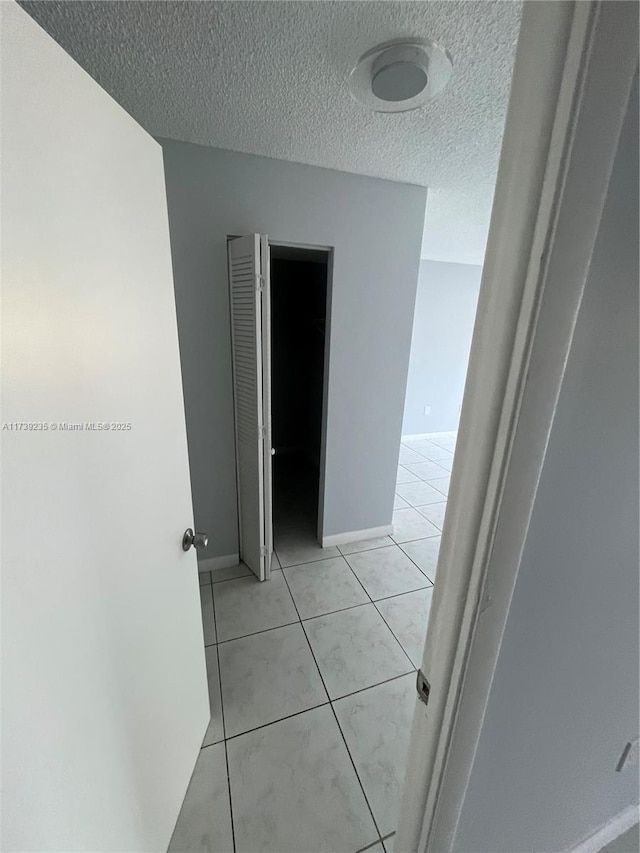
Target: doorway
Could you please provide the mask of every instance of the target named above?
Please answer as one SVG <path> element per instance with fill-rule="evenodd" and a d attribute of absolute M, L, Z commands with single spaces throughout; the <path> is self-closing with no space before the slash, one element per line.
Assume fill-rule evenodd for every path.
<path fill-rule="evenodd" d="M 322 507 L 323 432 L 326 382 L 328 277 L 330 253 L 326 250 L 270 244 L 271 382 L 271 434 L 274 549 L 286 552 L 288 546 L 316 548 L 321 535 Z"/>
<path fill-rule="evenodd" d="M 228 239 L 228 246 L 236 447 L 236 459 L 240 558 L 260 580 L 268 580 L 272 569 L 317 558 L 323 530 L 324 474 L 329 337 L 328 328 L 330 289 L 331 249 L 270 243 L 266 235 L 255 234 Z M 274 557 L 274 532 L 277 550 Z"/>

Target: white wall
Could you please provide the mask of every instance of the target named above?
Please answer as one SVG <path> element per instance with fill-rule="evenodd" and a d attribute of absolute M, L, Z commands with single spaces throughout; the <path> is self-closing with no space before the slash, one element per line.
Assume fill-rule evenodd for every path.
<path fill-rule="evenodd" d="M 422 260 L 420 266 L 403 423 L 403 436 L 457 429 L 464 388 L 482 271 L 482 266 Z M 424 413 L 425 405 L 431 408 L 429 416 Z"/>
<path fill-rule="evenodd" d="M 226 236 L 260 232 L 277 241 L 334 247 L 328 406 L 325 535 L 390 524 L 426 195 L 424 188 L 163 139 L 173 261 L 194 505 L 197 525 L 210 534 L 210 544 L 203 558 L 238 552 L 226 247 Z"/>
<path fill-rule="evenodd" d="M 638 386 L 638 97 L 636 81 L 615 167 L 551 437 L 487 711 L 454 848 L 465 853 L 552 853 L 571 848 L 639 799 L 637 766 L 619 774 L 615 768 L 626 742 L 638 736 L 639 513 Z"/>

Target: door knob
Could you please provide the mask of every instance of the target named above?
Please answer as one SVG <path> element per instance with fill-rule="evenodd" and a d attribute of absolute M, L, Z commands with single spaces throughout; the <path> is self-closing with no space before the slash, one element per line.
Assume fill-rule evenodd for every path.
<path fill-rule="evenodd" d="M 184 551 L 188 551 L 193 546 L 198 550 L 207 546 L 208 542 L 208 534 L 195 532 L 189 527 L 184 534 L 182 542 L 182 547 Z"/>

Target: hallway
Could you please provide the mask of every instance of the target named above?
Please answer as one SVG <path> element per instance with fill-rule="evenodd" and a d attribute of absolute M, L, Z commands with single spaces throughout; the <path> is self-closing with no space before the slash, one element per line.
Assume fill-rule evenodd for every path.
<path fill-rule="evenodd" d="M 415 670 L 419 666 L 432 591 L 456 434 L 440 434 L 401 445 L 392 536 L 324 549 L 290 517 L 276 519 L 275 554 L 271 581 L 260 585 L 243 565 L 201 575 L 201 596 L 212 717 L 169 850 L 250 853 L 256 851 L 326 853 L 391 850 L 415 698 Z"/>

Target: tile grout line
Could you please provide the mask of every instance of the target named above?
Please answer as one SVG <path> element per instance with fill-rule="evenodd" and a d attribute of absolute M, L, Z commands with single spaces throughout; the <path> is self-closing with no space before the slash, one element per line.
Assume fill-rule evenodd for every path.
<path fill-rule="evenodd" d="M 401 446 L 402 446 L 422 456 L 428 461 L 438 464 L 436 460 L 429 459 L 425 454 L 420 451 L 401 441 Z M 440 450 L 451 454 L 453 458 L 455 451 L 450 451 L 449 449 L 438 444 L 434 441 L 430 439 L 422 439 L 428 441 Z"/>
<path fill-rule="evenodd" d="M 382 685 L 405 677 L 416 671 L 416 667 L 412 664 L 411 669 L 400 674 L 368 686 L 348 693 L 332 699 L 328 698 L 327 701 L 321 702 L 308 708 L 288 714 L 266 723 L 251 728 L 233 735 L 228 735 L 223 739 L 201 747 L 201 751 L 224 742 L 236 739 L 246 734 L 254 732 L 291 718 L 298 716 L 307 712 L 342 700 Z"/>
<path fill-rule="evenodd" d="M 218 679 L 220 691 L 220 700 L 222 721 L 223 733 L 223 740 L 227 740 L 226 729 L 224 707 L 224 703 L 222 691 L 222 681 L 221 672 L 219 651 L 218 644 L 216 644 L 216 655 L 218 663 Z"/>
<path fill-rule="evenodd" d="M 217 624 L 215 618 L 215 606 L 212 600 L 212 605 L 214 624 L 214 630 L 217 642 L 208 646 L 215 645 L 218 664 L 218 679 L 220 690 L 220 696 L 222 720 L 223 732 L 223 740 L 225 752 L 225 758 L 229 799 L 231 827 L 232 831 L 233 848 L 236 852 L 235 827 L 233 817 L 233 810 L 231 788 L 229 764 L 228 751 L 228 741 L 236 738 L 253 731 L 272 725 L 276 722 L 296 716 L 319 707 L 323 707 L 329 705 L 337 725 L 346 750 L 350 760 L 359 785 L 371 816 L 375 829 L 378 834 L 378 840 L 369 845 L 361 850 L 369 849 L 378 843 L 382 844 L 384 840 L 382 836 L 368 798 L 363 785 L 352 755 L 341 727 L 334 706 L 334 702 L 348 697 L 372 688 L 406 676 L 409 672 L 401 674 L 377 683 L 352 692 L 339 697 L 335 700 L 331 698 L 328 691 L 314 652 L 305 629 L 304 622 L 301 617 L 290 587 L 286 574 L 283 567 L 282 573 L 295 610 L 298 617 L 297 622 L 292 622 L 285 625 L 275 627 L 243 636 L 252 636 L 279 628 L 296 624 L 300 624 L 323 687 L 327 696 L 327 702 L 303 710 L 263 725 L 229 737 L 227 736 L 226 729 L 224 706 L 224 699 L 222 693 L 222 682 L 220 662 L 219 647 L 220 643 L 230 642 L 234 639 L 242 639 L 243 637 L 232 638 L 227 640 L 219 641 L 217 634 Z M 405 655 L 411 666 L 410 671 L 415 671 L 415 667 L 406 651 L 376 605 L 376 601 L 370 595 L 358 577 L 348 561 L 347 556 L 340 552 L 340 555 L 359 584 L 362 588 L 365 594 L 378 613 Z M 324 614 L 314 617 L 310 617 L 310 619 L 331 615 L 331 613 L 342 612 L 362 606 L 366 606 L 366 604 L 361 604 Z M 352 552 L 353 554 L 362 553 L 378 549 L 366 549 L 365 551 L 357 552 Z M 393 598 L 407 593 L 399 593 L 394 596 L 389 596 L 386 598 Z M 420 568 L 416 566 L 421 573 L 429 580 L 429 579 Z M 213 583 L 211 585 L 212 598 L 213 600 Z M 388 839 L 393 833 L 384 837 Z M 288 566 L 285 568 L 293 568 L 296 566 Z M 312 562 L 322 562 L 319 560 Z M 305 564 L 295 564 L 299 566 Z M 212 746 L 216 744 L 211 744 L 207 746 Z M 399 547 L 398 543 L 394 543 Z M 200 747 L 203 749 L 208 747 Z M 402 548 L 402 552 L 405 553 Z"/>
<path fill-rule="evenodd" d="M 374 827 L 378 835 L 378 840 L 381 840 L 381 833 L 370 803 L 361 780 L 352 755 L 341 727 L 334 706 L 333 701 L 330 701 L 330 706 L 348 755 L 350 760 L 367 806 L 371 815 Z"/>
<path fill-rule="evenodd" d="M 211 585 L 211 601 L 213 620 L 215 642 L 217 646 L 218 641 L 217 622 L 215 612 L 215 604 L 213 594 L 213 585 Z"/>
<path fill-rule="evenodd" d="M 225 758 L 227 774 L 229 801 L 230 816 L 233 850 L 236 853 L 235 825 L 234 824 L 233 810 L 231 789 L 229 765 L 227 742 L 225 738 L 224 744 Z"/>
<path fill-rule="evenodd" d="M 306 639 L 311 654 L 315 664 L 324 689 L 329 701 L 329 705 L 353 768 L 354 772 L 373 822 L 374 827 L 380 840 L 381 834 L 378 825 L 353 759 L 341 727 L 340 726 L 335 709 L 312 647 L 305 629 L 302 619 L 300 619 L 300 624 Z M 286 584 L 298 615 L 300 615 L 286 577 L 283 572 Z"/>
<path fill-rule="evenodd" d="M 379 609 L 375 601 L 371 600 L 377 611 L 397 641 L 405 654 L 410 661 L 415 672 L 416 668 L 403 645 L 385 618 L 383 613 Z M 431 584 L 431 588 L 433 588 L 434 584 L 431 580 L 415 561 L 411 557 L 411 556 L 404 551 L 401 544 L 397 543 L 396 544 L 401 550 L 404 553 Z M 424 537 L 426 539 L 437 537 Z M 388 598 L 398 597 L 396 596 L 390 596 Z M 386 599 L 378 599 L 379 602 Z M 421 540 L 410 540 L 413 541 L 423 541 Z"/>
<path fill-rule="evenodd" d="M 388 834 L 381 839 L 381 843 L 384 851 L 387 853 L 387 849 L 388 849 L 384 842 L 389 840 L 393 838 L 396 834 L 396 831 L 393 832 Z"/>
<path fill-rule="evenodd" d="M 369 844 L 364 847 L 358 849 L 355 853 L 366 853 L 366 851 L 369 851 L 379 845 L 382 845 L 382 838 L 380 838 L 370 844 Z M 384 850 L 384 845 L 383 848 Z"/>
<path fill-rule="evenodd" d="M 341 701 L 342 699 L 349 698 L 363 692 L 405 677 L 413 672 L 417 671 L 416 667 L 411 664 L 411 669 L 398 675 L 391 677 L 380 682 L 376 682 L 375 684 L 353 691 L 330 700 L 333 703 Z"/>
<path fill-rule="evenodd" d="M 412 671 L 417 669 L 408 654 L 404 647 L 387 621 L 376 605 L 376 602 L 372 602 L 377 612 L 399 645 L 405 655 L 409 661 L 411 665 Z M 426 625 L 425 627 L 425 637 L 426 635 Z"/>
<path fill-rule="evenodd" d="M 228 741 L 258 729 L 264 728 L 282 720 L 290 718 L 320 707 L 330 706 L 358 782 L 372 819 L 375 828 L 378 834 L 378 839 L 365 847 L 360 849 L 359 853 L 371 849 L 379 843 L 384 847 L 384 841 L 392 837 L 396 832 L 382 836 L 361 780 L 352 755 L 341 727 L 334 706 L 334 702 L 370 689 L 378 684 L 370 685 L 342 696 L 335 700 L 331 698 L 304 626 L 304 621 L 341 612 L 365 605 L 365 604 L 355 605 L 315 616 L 303 621 L 294 598 L 284 569 L 330 559 L 329 557 L 323 557 L 317 560 L 309 560 L 304 563 L 297 563 L 285 567 L 280 565 L 284 579 L 298 618 L 297 623 L 293 622 L 238 637 L 230 638 L 226 640 L 219 641 L 213 591 L 213 583 L 211 573 L 209 573 L 210 583 L 204 585 L 210 587 L 212 599 L 212 609 L 215 643 L 205 644 L 205 648 L 215 645 L 218 668 L 218 681 L 220 692 L 220 699 L 223 733 L 228 790 L 233 849 L 235 853 L 236 849 L 235 828 L 233 816 L 233 811 L 228 752 Z M 284 627 L 290 626 L 295 624 L 300 624 L 327 698 L 327 702 L 322 703 L 260 726 L 228 737 L 226 731 L 224 703 L 222 692 L 222 677 L 220 664 L 219 643 L 231 642 L 235 639 L 240 639 Z M 345 561 L 351 572 L 363 590 L 369 601 L 373 605 L 385 624 L 400 646 L 411 665 L 411 670 L 415 672 L 415 667 L 408 654 L 376 605 L 376 601 L 372 598 L 351 566 L 345 554 L 338 548 L 339 555 Z M 401 544 L 389 537 L 392 543 L 398 547 L 410 560 L 427 580 L 433 585 L 430 578 L 426 574 L 404 550 Z M 404 677 L 410 673 L 403 673 L 378 683 L 382 684 Z M 378 549 L 369 548 L 361 551 L 353 551 L 352 554 L 367 553 Z M 404 592 L 378 600 L 384 600 L 397 597 L 408 593 Z M 274 548 L 276 559 L 280 562 L 279 558 Z M 210 744 L 200 749 L 206 748 L 217 744 Z M 227 580 L 237 580 L 241 578 L 231 578 Z M 227 581 L 217 581 L 216 583 L 223 583 Z M 436 537 L 422 537 L 426 539 Z M 414 507 L 407 501 L 410 507 Z M 417 590 L 410 590 L 409 593 Z M 424 589 L 429 587 L 420 587 Z"/>
<path fill-rule="evenodd" d="M 432 582 L 420 568 L 411 558 L 408 554 L 407 556 L 402 548 L 402 553 L 411 561 L 420 573 L 430 583 L 427 585 L 418 587 L 414 589 L 406 590 L 399 593 L 393 593 L 392 595 L 384 596 L 374 600 L 365 587 L 353 568 L 348 562 L 346 557 L 349 567 L 369 598 L 371 603 L 375 604 L 375 601 L 380 601 L 417 591 L 433 586 Z M 354 552 L 357 553 L 368 553 L 366 552 Z M 400 548 L 400 545 L 394 546 Z"/>
<path fill-rule="evenodd" d="M 434 582 L 410 555 L 405 550 L 401 545 L 397 545 L 401 550 L 407 557 L 425 577 L 430 583 L 433 587 Z M 436 538 L 438 537 L 426 537 L 426 539 Z M 415 541 L 425 541 L 423 540 L 412 540 Z M 406 545 L 411 543 L 402 543 Z M 435 572 L 434 575 L 435 578 Z"/>
<path fill-rule="evenodd" d="M 393 636 L 403 652 L 411 664 L 412 669 L 415 669 L 414 665 L 405 649 L 402 644 L 380 612 L 375 602 L 372 598 L 356 574 L 350 564 L 349 567 L 358 581 L 362 587 L 365 593 L 369 598 L 370 602 L 374 607 L 376 611 Z M 353 692 L 359 692 L 358 690 Z M 373 686 L 378 686 L 376 685 L 370 685 Z"/>
<path fill-rule="evenodd" d="M 329 704 L 331 701 L 326 685 L 307 635 L 304 626 L 303 621 L 301 617 L 296 603 L 290 588 L 288 580 L 283 569 L 283 574 L 286 585 L 298 617 L 298 621 L 302 629 L 319 676 L 326 694 Z"/>
<path fill-rule="evenodd" d="M 277 630 L 279 628 L 285 627 L 296 624 L 298 620 L 293 620 L 293 621 L 284 623 L 273 627 L 250 632 L 250 633 L 232 637 L 218 641 L 218 645 L 225 644 L 231 642 L 271 631 Z"/>
<path fill-rule="evenodd" d="M 216 656 L 218 664 L 218 680 L 220 692 L 220 704 L 223 732 L 223 739 L 227 777 L 231 829 L 232 833 L 232 843 L 234 853 L 236 852 L 235 829 L 233 815 L 233 811 L 230 776 L 228 754 L 227 747 L 226 724 L 225 720 L 224 703 L 222 688 L 222 680 L 219 650 L 219 644 L 216 644 Z"/>
<path fill-rule="evenodd" d="M 347 560 L 349 567 L 356 578 L 362 587 L 366 595 L 368 596 L 376 611 L 393 636 L 400 647 L 403 653 L 407 658 L 411 664 L 412 670 L 416 669 L 412 661 L 404 647 L 387 621 L 376 605 L 376 603 L 370 595 Z M 419 567 L 415 566 L 420 571 Z M 389 597 L 395 597 L 394 595 Z M 384 600 L 383 598 L 379 600 Z M 371 686 L 376 686 L 375 684 Z"/>
<path fill-rule="evenodd" d="M 380 830 L 362 783 L 356 767 L 355 762 L 352 756 L 343 731 L 341 727 L 333 704 L 335 700 L 331 699 L 330 704 L 337 724 L 340 731 L 355 772 L 367 804 L 371 813 L 372 818 L 374 822 L 374 825 L 378 833 L 380 843 L 382 843 L 382 838 Z M 343 557 L 352 573 L 369 599 L 370 602 L 374 607 L 376 611 L 398 644 L 403 653 L 411 665 L 411 671 L 415 671 L 415 668 L 409 656 L 395 634 L 388 625 L 388 624 L 376 606 L 374 601 L 349 563 L 347 557 Z M 408 674 L 408 672 L 385 681 L 390 681 Z M 363 689 L 363 690 L 368 689 L 379 685 L 375 684 Z M 363 691 L 354 691 L 351 695 Z M 347 697 L 338 697 L 342 699 Z M 304 624 L 302 624 L 303 629 L 304 631 Z M 387 682 L 379 682 L 383 684 Z M 363 551 L 358 553 L 364 553 Z M 311 647 L 310 642 L 309 645 Z M 315 661 L 315 654 L 314 659 Z"/>
<path fill-rule="evenodd" d="M 219 639 L 214 643 L 205 644 L 205 649 L 215 645 L 220 645 L 286 627 L 302 622 L 310 621 L 365 606 L 371 603 L 375 605 L 375 601 L 382 601 L 430 588 L 434 585 L 432 580 L 404 550 L 401 545 L 396 545 L 421 573 L 427 582 L 425 585 L 376 599 L 372 598 L 348 562 L 347 557 L 341 555 L 369 600 L 364 602 L 306 617 L 303 619 L 300 615 L 289 585 L 285 572 L 282 569 L 284 578 L 298 616 L 297 620 L 272 627 L 225 639 Z M 369 553 L 374 550 L 380 549 L 369 549 L 368 551 L 358 552 L 353 552 L 353 556 L 360 553 Z M 438 537 L 426 537 L 423 539 L 437 538 Z M 286 568 L 295 568 L 298 566 L 291 566 Z M 422 539 L 410 541 L 425 541 Z"/>
<path fill-rule="evenodd" d="M 278 718 L 276 719 L 251 728 L 233 735 L 229 735 L 226 739 L 227 742 L 231 740 L 236 739 L 250 733 L 252 733 L 268 727 L 303 714 L 316 709 L 329 705 L 331 700 L 327 698 L 327 700 L 314 705 Z"/>
<path fill-rule="evenodd" d="M 398 598 L 402 596 L 421 591 L 426 589 L 430 589 L 433 587 L 433 583 L 430 582 L 422 586 L 399 593 L 378 598 L 371 600 L 374 605 L 379 602 L 387 601 L 394 598 Z M 425 579 L 428 580 L 426 577 L 425 575 Z"/>
<path fill-rule="evenodd" d="M 256 575 L 249 569 L 249 573 L 235 577 L 225 579 L 216 581 L 211 584 L 213 590 L 213 586 L 218 586 L 225 583 L 230 583 L 234 581 L 245 580 L 249 579 L 250 580 L 257 579 Z M 279 566 L 278 568 L 272 569 L 271 572 L 272 573 L 282 570 Z"/>
<path fill-rule="evenodd" d="M 325 612 L 315 615 L 303 618 L 299 616 L 299 618 L 292 622 L 288 622 L 273 627 L 251 632 L 249 634 L 245 634 L 218 641 L 217 643 L 211 643 L 206 645 L 205 648 L 208 648 L 214 645 L 221 645 L 249 637 L 277 630 L 280 628 L 287 627 L 297 624 L 297 622 L 301 622 L 312 621 L 327 616 L 345 612 L 354 609 L 376 602 L 369 595 L 366 590 L 364 590 L 365 594 L 369 597 L 369 601 L 368 601 L 338 609 Z M 376 600 L 380 601 L 401 596 L 413 592 L 432 587 L 434 583 L 416 566 L 428 582 L 423 586 L 419 587 L 399 593 L 395 593 L 389 596 L 385 596 Z M 356 577 L 356 578 L 362 587 L 361 581 Z M 294 606 L 298 611 L 294 600 Z M 361 554 L 366 552 L 357 552 Z M 350 566 L 348 567 L 353 571 Z"/>

